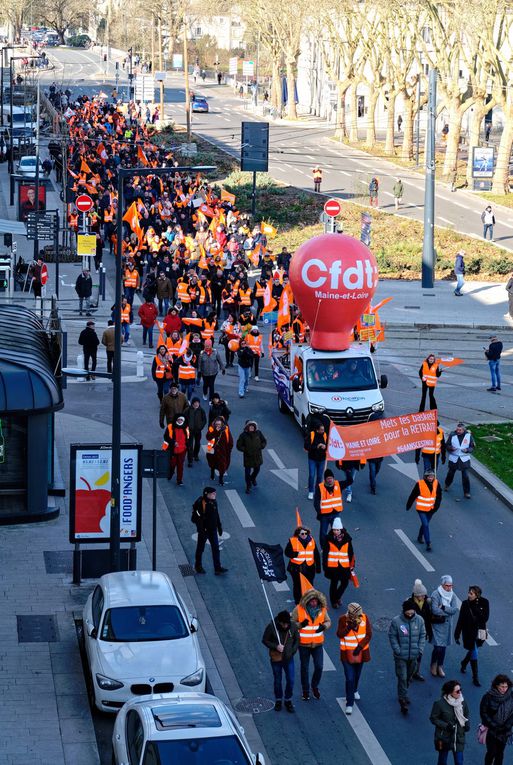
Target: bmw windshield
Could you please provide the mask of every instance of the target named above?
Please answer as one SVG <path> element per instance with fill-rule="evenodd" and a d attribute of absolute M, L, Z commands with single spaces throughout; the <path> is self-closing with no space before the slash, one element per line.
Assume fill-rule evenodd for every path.
<path fill-rule="evenodd" d="M 188 637 L 189 633 L 180 611 L 176 606 L 158 605 L 160 606 L 134 606 L 113 608 L 106 611 L 100 636 L 101 640 L 112 642 L 139 642 L 148 641 L 171 640 Z"/>
<path fill-rule="evenodd" d="M 329 358 L 308 360 L 306 370 L 306 378 L 308 389 L 314 392 L 339 392 L 371 390 L 377 388 L 377 382 L 373 366 L 370 358 L 349 357 L 347 358 Z"/>
<path fill-rule="evenodd" d="M 157 741 L 151 741 L 147 743 L 143 761 L 143 765 L 213 765 L 217 763 L 224 765 L 252 765 L 240 742 L 234 735 L 225 736 L 205 738 L 188 738 L 179 740 Z"/>

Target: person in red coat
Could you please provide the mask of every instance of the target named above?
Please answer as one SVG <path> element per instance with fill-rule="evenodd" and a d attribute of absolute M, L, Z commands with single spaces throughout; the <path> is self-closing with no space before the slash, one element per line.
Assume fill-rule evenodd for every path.
<path fill-rule="evenodd" d="M 219 473 L 219 485 L 224 485 L 224 476 L 228 469 L 230 464 L 232 448 L 234 443 L 232 435 L 224 417 L 217 417 L 209 427 L 206 434 L 207 446 L 207 462 L 211 470 L 211 479 L 214 479 L 216 469 Z"/>
<path fill-rule="evenodd" d="M 174 331 L 180 332 L 182 324 L 182 322 L 178 312 L 176 308 L 171 308 L 168 312 L 163 321 L 164 330 L 169 337 Z"/>
<path fill-rule="evenodd" d="M 156 306 L 152 300 L 149 299 L 141 305 L 138 311 L 138 314 L 141 320 L 141 324 L 143 328 L 143 345 L 146 345 L 146 341 L 148 338 L 148 344 L 149 348 L 153 348 L 153 328 L 158 315 L 158 311 Z"/>

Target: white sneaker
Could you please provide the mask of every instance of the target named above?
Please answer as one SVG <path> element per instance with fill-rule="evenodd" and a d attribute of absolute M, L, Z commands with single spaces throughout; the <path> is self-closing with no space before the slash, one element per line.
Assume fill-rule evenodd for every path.
<path fill-rule="evenodd" d="M 259 381 L 259 377 L 257 376 L 255 376 L 254 379 L 255 381 Z"/>
<path fill-rule="evenodd" d="M 353 502 L 352 501 L 352 494 L 348 494 L 346 498 L 346 502 L 349 503 Z"/>
<path fill-rule="evenodd" d="M 308 498 L 309 500 L 313 500 L 314 497 L 313 492 L 309 492 L 308 494 Z"/>
<path fill-rule="evenodd" d="M 360 694 L 356 691 L 354 694 L 355 701 L 356 700 L 360 700 Z"/>
<path fill-rule="evenodd" d="M 346 706 L 345 711 L 346 715 L 351 715 L 352 713 L 352 706 Z"/>
<path fill-rule="evenodd" d="M 203 400 L 206 401 L 208 400 L 208 395 L 204 394 L 203 395 Z"/>

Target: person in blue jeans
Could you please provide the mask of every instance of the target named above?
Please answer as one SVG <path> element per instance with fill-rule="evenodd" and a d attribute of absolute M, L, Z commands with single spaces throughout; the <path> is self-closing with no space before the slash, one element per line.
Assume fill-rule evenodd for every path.
<path fill-rule="evenodd" d="M 244 398 L 248 390 L 251 369 L 253 364 L 254 355 L 245 340 L 241 340 L 239 348 L 237 352 L 237 359 L 239 379 L 239 398 Z"/>
<path fill-rule="evenodd" d="M 310 688 L 315 699 L 319 700 L 321 696 L 319 686 L 323 670 L 323 655 L 324 633 L 332 625 L 326 606 L 326 597 L 319 591 L 313 588 L 306 591 L 292 613 L 290 618 L 297 624 L 299 632 L 300 673 L 302 689 L 302 698 L 305 702 L 310 700 Z M 310 659 L 313 660 L 314 669 L 311 679 L 309 669 Z"/>
<path fill-rule="evenodd" d="M 496 335 L 494 335 L 489 338 L 490 342 L 488 349 L 485 348 L 485 355 L 488 360 L 491 378 L 491 387 L 487 389 L 490 392 L 501 391 L 500 360 L 503 348 L 503 344 L 498 339 Z"/>
<path fill-rule="evenodd" d="M 430 527 L 429 525 L 432 517 L 439 509 L 442 498 L 442 490 L 433 470 L 430 469 L 424 472 L 424 477 L 415 483 L 406 504 L 406 511 L 410 510 L 414 502 L 421 524 L 417 539 L 418 543 L 426 542 L 426 551 L 431 551 Z"/>
<path fill-rule="evenodd" d="M 435 727 L 434 741 L 438 756 L 437 765 L 447 765 L 449 754 L 451 751 L 455 765 L 463 765 L 463 756 L 465 744 L 465 735 L 470 729 L 468 706 L 462 695 L 461 684 L 455 680 L 449 680 L 443 684 L 441 691 L 441 698 L 434 702 L 430 716 L 430 721 Z"/>
<path fill-rule="evenodd" d="M 465 265 L 464 261 L 465 253 L 463 250 L 459 250 L 455 257 L 455 261 L 454 270 L 456 276 L 457 282 L 456 288 L 454 292 L 455 296 L 462 296 L 462 290 L 464 283 Z"/>
<path fill-rule="evenodd" d="M 294 681 L 294 655 L 298 652 L 299 642 L 299 634 L 297 624 L 291 620 L 291 615 L 286 609 L 277 614 L 274 620 L 267 625 L 262 638 L 262 642 L 269 650 L 270 661 L 274 679 L 275 711 L 281 711 L 284 699 L 286 710 L 291 713 L 295 712 L 292 700 Z M 283 693 L 282 679 L 285 675 L 285 692 Z"/>
<path fill-rule="evenodd" d="M 345 675 L 346 706 L 345 713 L 351 716 L 355 700 L 361 699 L 357 689 L 364 663 L 371 661 L 369 646 L 372 636 L 372 627 L 368 616 L 364 613 L 360 604 L 354 602 L 348 604 L 347 613 L 339 618 L 337 634 L 340 640 L 340 657 Z"/>
<path fill-rule="evenodd" d="M 306 435 L 304 441 L 304 448 L 308 455 L 308 499 L 313 500 L 315 487 L 322 482 L 326 461 L 328 436 L 324 424 L 316 422 Z"/>

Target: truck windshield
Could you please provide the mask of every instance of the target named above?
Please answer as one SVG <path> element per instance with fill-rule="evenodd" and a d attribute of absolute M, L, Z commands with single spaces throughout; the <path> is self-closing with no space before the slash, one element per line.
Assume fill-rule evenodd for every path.
<path fill-rule="evenodd" d="M 370 390 L 378 387 L 373 366 L 369 358 L 348 357 L 350 358 L 308 360 L 306 377 L 308 389 L 312 391 L 325 392 L 340 392 L 364 390 Z"/>

